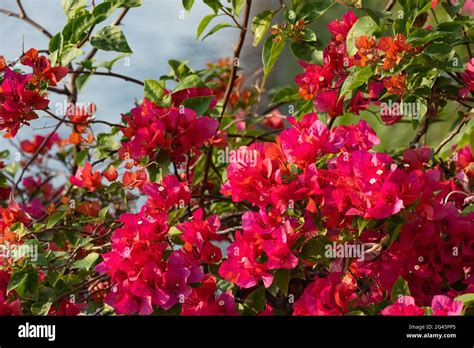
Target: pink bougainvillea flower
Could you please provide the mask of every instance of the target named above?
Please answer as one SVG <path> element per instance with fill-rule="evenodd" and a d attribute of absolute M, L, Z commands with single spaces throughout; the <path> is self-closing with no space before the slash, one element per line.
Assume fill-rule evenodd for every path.
<path fill-rule="evenodd" d="M 184 183 L 178 180 L 175 175 L 168 175 L 159 183 L 153 183 L 149 182 L 142 186 L 142 190 L 148 197 L 146 205 L 148 213 L 152 214 L 156 212 L 160 212 L 167 211 L 172 208 L 183 208 L 188 205 L 191 199 L 191 193 L 189 187 Z"/>
<path fill-rule="evenodd" d="M 79 187 L 86 188 L 91 192 L 95 191 L 102 186 L 102 179 L 101 175 L 99 171 L 92 172 L 92 166 L 90 162 L 87 162 L 82 168 L 78 168 L 76 174 L 70 178 L 70 182 L 74 185 Z"/>
<path fill-rule="evenodd" d="M 466 69 L 461 75 L 462 78 L 466 86 L 459 90 L 459 95 L 463 98 L 467 97 L 470 92 L 474 91 L 474 58 L 471 58 L 469 62 L 467 64 Z"/>
<path fill-rule="evenodd" d="M 432 311 L 433 315 L 442 316 L 458 316 L 462 314 L 463 306 L 463 302 L 454 300 L 447 296 L 443 295 L 437 295 L 433 297 L 431 308 L 432 306 Z"/>
<path fill-rule="evenodd" d="M 125 160 L 132 159 L 137 162 L 147 156 L 152 159 L 159 151 L 163 151 L 169 154 L 175 162 L 180 162 L 184 161 L 184 156 L 190 149 L 197 150 L 214 136 L 218 127 L 218 121 L 210 117 L 206 116 L 198 118 L 195 111 L 187 108 L 173 106 L 169 107 L 161 107 L 145 99 L 142 104 L 131 110 L 130 115 L 122 117 L 127 124 L 127 128 L 122 128 L 122 131 L 128 140 L 122 143 L 122 147 L 119 151 L 120 157 Z"/>
<path fill-rule="evenodd" d="M 204 220 L 203 219 L 203 211 L 199 209 L 193 213 L 194 220 L 177 225 L 178 230 L 182 231 L 183 233 L 180 237 L 185 243 L 184 247 L 187 251 L 195 253 L 196 258 L 200 260 L 203 263 L 210 264 L 219 262 L 222 257 L 222 253 L 219 247 L 212 244 L 211 241 L 220 239 L 218 234 L 216 233 L 220 226 L 220 221 L 218 216 L 212 216 Z"/>
<path fill-rule="evenodd" d="M 337 152 L 343 145 L 343 139 L 338 135 L 331 133 L 326 126 L 320 121 L 315 113 L 311 113 L 304 116 L 299 123 L 293 116 L 288 118 L 289 122 L 294 126 L 289 129 L 284 131 L 278 136 L 277 141 L 288 161 L 304 167 L 315 161 L 321 155 Z"/>
<path fill-rule="evenodd" d="M 415 305 L 415 299 L 410 296 L 400 296 L 394 304 L 388 306 L 381 311 L 381 314 L 385 316 L 424 316 L 425 310 Z"/>
<path fill-rule="evenodd" d="M 355 293 L 357 286 L 356 280 L 348 274 L 341 279 L 341 273 L 331 273 L 325 278 L 321 278 L 317 277 L 314 282 L 306 287 L 302 295 L 295 303 L 293 307 L 293 316 L 306 316 L 315 315 L 319 316 L 332 315 L 341 315 L 348 312 L 348 306 L 349 302 L 357 297 Z"/>
<path fill-rule="evenodd" d="M 193 288 L 191 293 L 183 305 L 183 310 L 182 315 L 189 316 L 219 316 L 223 315 L 230 316 L 234 316 L 239 315 L 239 312 L 237 311 L 235 301 L 231 291 L 224 292 L 219 295 L 216 294 L 217 290 L 216 282 L 216 278 L 210 274 L 206 274 L 202 280 L 200 286 Z"/>
<path fill-rule="evenodd" d="M 219 269 L 219 275 L 225 279 L 243 288 L 250 288 L 256 286 L 261 279 L 264 286 L 268 288 L 272 283 L 273 279 L 273 275 L 268 272 L 268 268 L 265 263 L 261 263 L 256 260 L 259 254 L 253 242 L 244 238 L 240 232 L 236 232 L 236 240 L 232 245 L 227 248 L 227 258 L 221 265 Z"/>
<path fill-rule="evenodd" d="M 327 113 L 331 117 L 335 117 L 339 116 L 343 114 L 343 104 L 344 100 L 339 98 L 339 94 L 337 90 L 330 90 L 319 93 L 315 98 L 314 103 L 317 111 Z"/>
<path fill-rule="evenodd" d="M 6 129 L 8 136 L 15 136 L 22 124 L 28 124 L 29 121 L 37 118 L 36 110 L 44 110 L 48 107 L 49 101 L 43 97 L 41 93 L 35 90 L 27 89 L 27 85 L 31 82 L 32 75 L 22 75 L 13 71 L 6 67 L 2 84 L 0 86 L 0 130 Z"/>

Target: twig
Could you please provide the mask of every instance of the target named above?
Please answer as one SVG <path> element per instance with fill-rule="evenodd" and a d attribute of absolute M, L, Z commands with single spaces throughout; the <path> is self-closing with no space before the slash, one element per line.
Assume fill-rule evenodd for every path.
<path fill-rule="evenodd" d="M 29 24 L 42 33 L 47 37 L 50 39 L 53 37 L 51 33 L 38 23 L 27 16 L 22 7 L 21 8 L 22 12 L 18 14 L 8 10 L 0 8 L 0 13 L 2 13 L 10 17 L 14 17 L 24 21 Z"/>
<path fill-rule="evenodd" d="M 234 87 L 235 81 L 237 77 L 237 72 L 238 64 L 236 64 L 239 60 L 242 48 L 245 41 L 246 34 L 250 17 L 250 11 L 252 3 L 252 0 L 246 0 L 246 6 L 243 20 L 243 24 L 241 26 L 239 38 L 238 42 L 234 50 L 234 57 L 230 75 L 230 79 L 227 86 L 223 101 L 222 110 L 218 120 L 220 126 L 223 118 Z M 212 153 L 214 148 L 210 147 L 207 152 L 203 178 L 201 192 L 202 196 L 206 189 L 209 173 L 210 166 L 212 159 Z M 201 198 L 200 206 L 204 202 Z M 219 128 L 217 126 L 216 133 Z"/>
<path fill-rule="evenodd" d="M 396 0 L 390 0 L 387 4 L 384 9 L 384 11 L 388 11 L 387 12 L 392 10 L 392 9 L 396 3 Z"/>
<path fill-rule="evenodd" d="M 74 75 L 84 74 L 88 74 L 102 76 L 106 76 L 119 78 L 124 80 L 130 82 L 143 86 L 144 86 L 144 82 L 134 78 L 124 75 L 116 73 L 110 72 L 112 71 L 106 72 L 101 72 L 93 71 L 93 72 L 81 70 L 76 70 L 78 71 L 71 71 L 70 73 Z"/>
<path fill-rule="evenodd" d="M 33 163 L 43 150 L 46 145 L 53 136 L 54 134 L 65 121 L 67 116 L 64 116 L 58 123 L 55 127 L 53 131 L 49 134 L 49 136 L 45 138 L 43 142 L 38 148 L 34 154 L 27 163 L 23 169 L 20 175 L 20 176 L 16 182 L 14 187 L 12 191 L 12 195 L 13 195 L 21 181 L 25 173 L 31 164 Z"/>
<path fill-rule="evenodd" d="M 469 113 L 468 113 L 456 127 L 437 147 L 434 151 L 434 155 L 438 154 L 444 146 L 452 140 L 461 130 L 466 124 L 468 124 L 473 114 Z"/>
<path fill-rule="evenodd" d="M 94 119 L 89 121 L 81 122 L 77 122 L 61 118 L 55 115 L 50 111 L 48 110 L 44 110 L 47 114 L 55 119 L 62 121 L 67 124 L 79 125 L 83 125 L 86 126 L 89 124 L 103 124 L 107 125 L 111 127 L 115 127 L 120 128 L 124 127 L 123 125 L 111 123 L 111 122 L 100 120 L 96 120 Z"/>

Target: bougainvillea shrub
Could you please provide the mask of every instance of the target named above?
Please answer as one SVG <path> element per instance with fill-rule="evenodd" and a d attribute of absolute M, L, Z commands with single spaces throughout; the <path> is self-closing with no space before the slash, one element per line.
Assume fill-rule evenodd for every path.
<path fill-rule="evenodd" d="M 212 34 L 226 27 L 236 38 L 235 49 L 199 70 L 190 62 L 171 60 L 169 75 L 143 81 L 114 72 L 114 64 L 133 52 L 120 26 L 141 4 L 141 0 L 62 1 L 66 17 L 62 31 L 50 34 L 26 12 L 20 0 L 17 13 L 1 9 L 1 13 L 24 20 L 49 38 L 49 49 L 27 48 L 16 57 L 0 57 L 0 132 L 18 151 L 0 151 L 0 315 L 9 315 L 415 315 L 469 315 L 474 313 L 474 238 L 472 124 L 474 102 L 473 1 L 400 0 L 396 1 L 281 1 L 264 9 L 253 0 L 203 1 L 208 13 L 197 27 L 197 37 L 212 41 Z M 121 114 L 106 120 L 95 118 L 96 109 L 109 106 L 77 102 L 84 83 L 104 75 L 143 86 L 143 94 Z M 256 72 L 246 70 L 240 55 L 251 43 L 261 52 L 262 62 Z M 279 63 L 283 58 L 298 63 L 290 85 L 278 86 L 271 78 L 288 67 Z M 32 137 L 21 137 L 19 132 L 39 119 L 54 121 L 54 127 L 33 130 Z M 103 63 L 94 58 L 97 51 L 117 51 L 116 59 Z M 50 101 L 53 93 L 66 100 L 60 110 Z M 194 1 L 183 1 L 182 13 L 193 14 Z M 403 146 L 387 146 L 393 138 L 404 139 Z M 97 123 L 107 131 L 97 133 Z"/>

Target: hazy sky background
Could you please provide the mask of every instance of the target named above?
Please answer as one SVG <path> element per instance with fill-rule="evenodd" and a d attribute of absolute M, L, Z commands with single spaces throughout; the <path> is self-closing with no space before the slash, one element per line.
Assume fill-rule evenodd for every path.
<path fill-rule="evenodd" d="M 181 0 L 143 0 L 143 6 L 131 9 L 123 21 L 121 27 L 134 53 L 129 58 L 130 65 L 126 67 L 123 60 L 114 64 L 113 71 L 140 79 L 156 79 L 170 71 L 167 61 L 171 59 L 188 60 L 191 67 L 197 69 L 204 68 L 206 64 L 233 54 L 233 47 L 238 36 L 238 30 L 226 28 L 203 41 L 195 41 L 196 29 L 201 19 L 207 14 L 211 13 L 211 9 L 200 1 L 196 1 L 192 10 L 188 15 L 184 12 Z M 120 121 L 120 114 L 129 111 L 133 106 L 134 99 L 141 99 L 143 95 L 143 87 L 119 79 L 99 76 L 90 79 L 80 96 L 79 102 L 95 102 L 98 108 L 96 118 L 116 122 Z M 24 39 L 25 50 L 31 48 L 44 49 L 48 48 L 48 38 L 23 21 L 0 14 L 0 54 L 5 56 L 7 60 L 16 59 L 22 52 L 22 43 Z M 67 21 L 60 0 L 23 0 L 22 2 L 28 15 L 41 24 L 53 35 L 61 30 Z M 32 123 L 32 128 L 22 127 L 16 139 L 20 140 L 31 137 L 32 132 L 47 134 L 48 130 L 33 130 L 48 125 L 54 125 L 56 121 L 43 118 Z M 19 12 L 15 0 L 0 0 L 0 7 L 15 12 Z M 101 52 L 96 55 L 98 62 L 110 60 L 119 54 L 112 52 Z M 50 108 L 54 110 L 56 103 L 63 101 L 64 97 L 51 94 Z M 242 55 L 242 61 L 252 61 L 248 55 L 253 55 L 255 51 L 247 46 Z M 70 133 L 67 127 L 62 127 L 60 134 L 64 136 Z M 0 138 L 0 149 L 4 148 L 8 142 Z M 109 127 L 95 126 L 95 130 L 105 130 Z M 222 19 L 218 18 L 210 24 L 218 23 Z M 108 22 L 112 21 L 118 13 L 117 11 Z M 91 46 L 86 46 L 84 50 L 88 52 Z M 107 22 L 99 24 L 105 26 Z"/>

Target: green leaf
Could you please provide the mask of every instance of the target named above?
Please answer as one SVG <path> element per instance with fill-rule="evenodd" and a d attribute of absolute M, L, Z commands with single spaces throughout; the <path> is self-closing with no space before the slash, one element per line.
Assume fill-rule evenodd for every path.
<path fill-rule="evenodd" d="M 474 293 L 468 293 L 455 297 L 457 298 L 454 298 L 455 301 L 459 301 L 463 302 L 463 311 L 464 313 L 466 309 L 473 304 L 474 304 Z"/>
<path fill-rule="evenodd" d="M 221 0 L 204 0 L 204 3 L 210 7 L 215 13 L 215 14 L 223 7 L 220 1 Z"/>
<path fill-rule="evenodd" d="M 71 265 L 72 269 L 77 269 L 89 271 L 94 264 L 99 258 L 99 254 L 94 252 L 89 254 L 84 258 L 80 260 L 76 261 Z"/>
<path fill-rule="evenodd" d="M 75 81 L 76 83 L 76 87 L 79 93 L 80 92 L 81 92 L 85 86 L 87 82 L 92 75 L 92 73 L 88 73 L 90 74 L 82 74 L 77 77 Z"/>
<path fill-rule="evenodd" d="M 254 17 L 252 24 L 252 32 L 254 36 L 253 46 L 257 46 L 263 38 L 270 27 L 273 18 L 276 12 L 271 10 L 267 10 L 260 13 Z"/>
<path fill-rule="evenodd" d="M 70 47 L 66 49 L 65 49 L 60 56 L 59 60 L 60 60 L 62 66 L 66 66 L 76 58 L 84 54 L 82 50 L 75 47 Z"/>
<path fill-rule="evenodd" d="M 184 78 L 194 72 L 191 68 L 189 68 L 187 64 L 189 62 L 187 61 L 169 60 L 168 63 L 172 69 L 172 74 L 180 79 L 180 80 Z"/>
<path fill-rule="evenodd" d="M 194 2 L 194 0 L 182 0 L 183 7 L 187 10 L 185 11 L 190 11 L 192 9 Z"/>
<path fill-rule="evenodd" d="M 288 269 L 278 269 L 275 273 L 274 275 L 273 284 L 275 284 L 286 297 L 288 294 L 288 290 L 290 278 L 290 270 Z"/>
<path fill-rule="evenodd" d="M 326 237 L 321 235 L 322 236 L 317 236 L 311 239 L 304 244 L 302 250 L 300 254 L 303 259 L 314 262 L 319 262 L 322 260 L 326 259 L 325 253 L 328 245 L 332 244 Z"/>
<path fill-rule="evenodd" d="M 59 208 L 61 209 L 57 209 L 49 218 L 47 222 L 46 228 L 49 229 L 50 229 L 53 227 L 66 216 L 67 210 L 65 209 L 63 209 Z"/>
<path fill-rule="evenodd" d="M 204 16 L 197 28 L 196 40 L 201 36 L 203 32 L 207 27 L 211 20 L 216 17 L 216 14 L 213 13 L 205 16 Z"/>
<path fill-rule="evenodd" d="M 51 53 L 56 51 L 61 50 L 63 43 L 63 37 L 62 33 L 57 33 L 57 34 L 53 36 L 50 40 L 48 48 Z"/>
<path fill-rule="evenodd" d="M 262 59 L 264 71 L 264 75 L 267 76 L 270 72 L 274 66 L 285 45 L 284 39 L 276 43 L 272 40 L 276 37 L 274 36 L 269 36 L 265 42 L 263 49 L 262 55 Z"/>
<path fill-rule="evenodd" d="M 255 290 L 249 294 L 245 302 L 247 306 L 254 310 L 258 313 L 264 310 L 266 305 L 265 296 L 265 289 L 264 287 L 260 287 Z"/>
<path fill-rule="evenodd" d="M 233 13 L 238 16 L 240 13 L 245 3 L 245 0 L 232 0 Z"/>
<path fill-rule="evenodd" d="M 273 95 L 272 100 L 272 104 L 285 103 L 300 100 L 301 98 L 299 95 L 298 91 L 298 87 L 286 86 L 271 91 Z"/>
<path fill-rule="evenodd" d="M 198 87 L 203 87 L 205 86 L 198 74 L 191 74 L 182 79 L 175 88 L 173 92 L 175 92 L 189 88 Z"/>
<path fill-rule="evenodd" d="M 228 23 L 219 23 L 210 30 L 202 39 L 203 40 L 204 40 L 208 37 L 212 35 L 222 29 L 225 28 L 232 27 L 236 27 Z"/>
<path fill-rule="evenodd" d="M 391 300 L 395 302 L 401 296 L 410 296 L 410 292 L 408 284 L 402 277 L 399 277 L 398 279 L 393 286 L 391 292 Z"/>
<path fill-rule="evenodd" d="M 111 26 L 113 25 L 102 28 L 96 35 L 91 38 L 91 45 L 98 49 L 106 51 L 114 51 L 126 53 L 132 53 L 132 52 L 122 31 L 118 26 Z"/>
<path fill-rule="evenodd" d="M 353 56 L 357 53 L 357 49 L 355 46 L 355 38 L 362 36 L 370 36 L 374 34 L 379 28 L 376 22 L 369 16 L 364 16 L 366 17 L 359 18 L 355 24 L 352 27 L 348 33 L 346 41 L 348 55 Z"/>
<path fill-rule="evenodd" d="M 369 79 L 373 76 L 373 71 L 371 66 L 365 66 L 367 67 L 359 68 L 355 67 L 345 81 L 341 89 L 340 96 L 341 98 L 349 94 L 353 91 L 362 86 L 368 83 Z"/>
<path fill-rule="evenodd" d="M 183 233 L 174 226 L 173 226 L 171 227 L 170 228 L 168 234 L 170 237 L 174 237 L 182 234 Z"/>
<path fill-rule="evenodd" d="M 118 7 L 127 8 L 139 7 L 142 6 L 143 2 L 142 0 L 105 0 L 107 1 L 118 5 Z"/>
<path fill-rule="evenodd" d="M 145 80 L 144 83 L 144 93 L 146 98 L 155 103 L 159 103 L 163 99 L 164 93 L 164 89 L 162 85 L 158 81 L 154 80 Z"/>
<path fill-rule="evenodd" d="M 185 107 L 194 110 L 198 116 L 201 116 L 205 114 L 214 98 L 213 96 L 199 96 L 201 97 L 196 97 L 187 99 L 181 104 Z"/>
<path fill-rule="evenodd" d="M 335 4 L 335 1 L 329 0 L 318 0 L 304 5 L 300 10 L 298 10 L 299 17 L 304 18 L 306 22 L 310 22 L 315 20 L 322 16 L 327 10 Z"/>
<path fill-rule="evenodd" d="M 62 0 L 62 5 L 64 12 L 68 18 L 71 18 L 77 10 L 85 7 L 86 5 L 86 0 Z"/>
<path fill-rule="evenodd" d="M 53 303 L 53 299 L 49 298 L 48 300 L 33 303 L 31 307 L 31 311 L 33 315 L 40 316 L 47 316 Z"/>
<path fill-rule="evenodd" d="M 315 45 L 304 42 L 292 42 L 290 48 L 293 54 L 298 58 L 311 63 L 317 63 L 321 61 L 322 55 L 322 51 L 319 51 Z"/>
<path fill-rule="evenodd" d="M 431 55 L 446 55 L 451 53 L 452 49 L 453 49 L 451 45 L 447 45 L 446 43 L 434 43 L 430 45 L 424 50 L 425 55 L 426 54 Z"/>
<path fill-rule="evenodd" d="M 49 56 L 52 65 L 55 66 L 58 60 L 61 53 L 64 40 L 62 33 L 57 33 L 56 35 L 51 38 L 49 44 L 48 49 L 50 53 Z"/>
<path fill-rule="evenodd" d="M 34 270 L 15 270 L 10 279 L 7 289 L 7 294 L 14 290 L 16 291 L 21 298 L 31 298 L 36 296 L 38 291 L 39 281 L 39 274 Z"/>
<path fill-rule="evenodd" d="M 109 70 L 112 70 L 113 66 L 116 62 L 129 55 L 129 53 L 122 53 L 113 59 L 109 61 L 101 62 L 103 63 L 98 64 L 99 67 L 103 67 Z"/>

